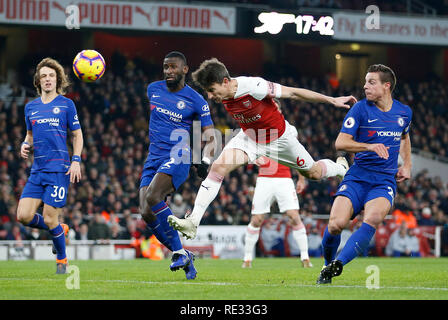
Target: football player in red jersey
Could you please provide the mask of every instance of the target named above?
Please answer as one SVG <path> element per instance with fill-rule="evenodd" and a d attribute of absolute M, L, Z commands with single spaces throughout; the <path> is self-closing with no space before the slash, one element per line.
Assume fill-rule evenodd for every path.
<path fill-rule="evenodd" d="M 348 169 L 348 164 L 345 158 L 339 157 L 336 162 L 326 159 L 315 161 L 297 139 L 297 130 L 287 122 L 275 103 L 274 98 L 286 98 L 311 102 L 331 104 L 336 107 L 347 108 L 357 100 L 352 96 L 331 97 L 306 89 L 283 86 L 277 83 L 270 82 L 260 77 L 231 77 L 225 65 L 215 58 L 203 62 L 198 69 L 192 74 L 193 80 L 207 92 L 209 98 L 218 103 L 222 103 L 231 116 L 238 122 L 242 130 L 229 141 L 218 158 L 212 163 L 208 176 L 202 183 L 197 195 L 194 207 L 190 215 L 184 219 L 180 219 L 174 216 L 168 218 L 169 223 L 185 237 L 192 240 L 196 235 L 197 228 L 206 209 L 216 196 L 226 175 L 238 167 L 254 161 L 261 156 L 265 156 L 291 168 L 298 170 L 302 175 L 309 179 L 316 180 L 338 176 L 342 179 Z"/>

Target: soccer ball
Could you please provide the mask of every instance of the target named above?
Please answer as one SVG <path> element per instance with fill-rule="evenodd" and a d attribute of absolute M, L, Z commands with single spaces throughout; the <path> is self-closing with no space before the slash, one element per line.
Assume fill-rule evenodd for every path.
<path fill-rule="evenodd" d="M 94 50 L 83 50 L 77 54 L 73 62 L 73 70 L 76 76 L 81 80 L 85 82 L 93 82 L 101 78 L 105 72 L 106 66 L 105 61 L 101 54 Z"/>

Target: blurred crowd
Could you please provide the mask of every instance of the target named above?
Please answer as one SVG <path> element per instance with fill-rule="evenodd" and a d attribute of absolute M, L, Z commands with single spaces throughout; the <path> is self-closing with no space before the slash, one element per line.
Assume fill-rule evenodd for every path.
<path fill-rule="evenodd" d="M 72 86 L 66 96 L 75 101 L 84 136 L 84 149 L 81 163 L 83 178 L 79 184 L 71 184 L 62 219 L 71 226 L 74 239 L 131 239 L 147 233 L 144 223 L 132 216 L 138 213 L 138 191 L 140 175 L 149 144 L 148 131 L 149 111 L 145 88 L 150 82 L 161 79 L 161 66 L 144 64 L 138 60 L 130 60 L 115 54 L 106 75 L 97 83 L 87 84 L 72 78 Z M 20 145 L 26 133 L 24 118 L 24 99 L 13 94 L 0 100 L 0 239 L 33 238 L 49 238 L 45 233 L 36 233 L 15 223 L 17 203 L 28 177 L 32 159 L 23 161 L 19 156 Z M 447 111 L 443 104 L 447 99 L 447 84 L 435 79 L 415 83 L 398 83 L 394 97 L 412 107 L 414 114 L 411 137 L 413 147 L 447 157 L 448 153 Z M 327 105 L 283 100 L 282 110 L 286 119 L 298 129 L 299 139 L 315 160 L 326 158 L 335 159 L 337 154 L 334 148 L 334 141 L 340 129 L 346 111 L 332 109 Z M 399 186 L 394 210 L 412 213 L 418 224 L 448 226 L 448 185 L 436 177 L 431 177 L 424 171 Z M 247 225 L 250 219 L 251 202 L 258 170 L 257 165 L 248 165 L 232 172 L 225 180 L 216 200 L 211 205 L 204 216 L 201 224 L 222 225 Z M 363 97 L 362 86 L 348 87 L 341 84 L 333 86 L 328 79 L 296 76 L 290 71 L 272 73 L 267 69 L 264 78 L 286 85 L 306 88 L 332 96 L 352 94 L 359 99 Z M 330 179 L 324 182 L 308 182 L 305 190 L 299 196 L 302 217 L 310 217 L 317 214 L 329 214 L 332 202 L 332 195 L 337 191 L 338 181 Z M 192 208 L 201 181 L 192 167 L 189 178 L 168 201 L 174 214 L 181 217 Z M 211 115 L 216 128 L 224 133 L 226 129 L 239 127 L 222 106 L 210 102 Z M 297 173 L 293 172 L 293 177 L 297 180 Z M 22 84 L 30 81 L 24 78 Z M 67 69 L 67 74 L 74 75 Z"/>

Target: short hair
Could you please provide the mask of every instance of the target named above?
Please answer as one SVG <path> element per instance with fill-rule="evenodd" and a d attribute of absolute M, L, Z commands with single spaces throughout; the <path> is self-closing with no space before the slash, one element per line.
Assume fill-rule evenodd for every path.
<path fill-rule="evenodd" d="M 215 83 L 221 84 L 225 78 L 231 78 L 229 73 L 227 69 L 224 64 L 215 58 L 211 58 L 211 59 L 203 61 L 200 66 L 197 70 L 192 73 L 192 78 L 194 82 L 206 90 L 212 86 Z"/>
<path fill-rule="evenodd" d="M 182 53 L 177 51 L 173 51 L 169 53 L 165 56 L 165 60 L 167 58 L 178 58 L 183 61 L 184 64 L 187 65 L 187 61 L 185 55 Z"/>
<path fill-rule="evenodd" d="M 379 77 L 381 82 L 383 83 L 388 82 L 390 83 L 390 91 L 391 93 L 394 89 L 396 84 L 396 77 L 394 71 L 389 67 L 382 64 L 375 64 L 370 66 L 369 67 L 367 71 L 368 72 L 375 72 L 379 73 Z"/>
<path fill-rule="evenodd" d="M 33 80 L 34 87 L 36 88 L 38 95 L 42 95 L 42 89 L 40 83 L 40 71 L 43 67 L 47 67 L 55 70 L 57 79 L 56 90 L 58 94 L 65 94 L 65 89 L 70 86 L 70 81 L 65 73 L 64 69 L 60 63 L 54 59 L 48 57 L 45 58 L 37 65 Z"/>

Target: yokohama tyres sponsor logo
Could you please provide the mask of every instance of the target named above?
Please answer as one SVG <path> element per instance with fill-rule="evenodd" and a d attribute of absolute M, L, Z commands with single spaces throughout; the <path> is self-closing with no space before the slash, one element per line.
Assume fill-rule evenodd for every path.
<path fill-rule="evenodd" d="M 59 118 L 43 118 L 45 119 L 32 120 L 32 125 L 39 124 L 43 124 L 47 123 L 51 126 L 59 126 Z"/>
<path fill-rule="evenodd" d="M 378 136 L 383 137 L 400 137 L 402 134 L 402 132 L 385 131 L 378 131 L 377 134 Z"/>
<path fill-rule="evenodd" d="M 157 111 L 167 115 L 171 117 L 177 118 L 178 119 L 182 119 L 182 114 L 181 114 L 171 111 L 165 109 L 160 107 L 156 107 L 156 109 Z"/>

